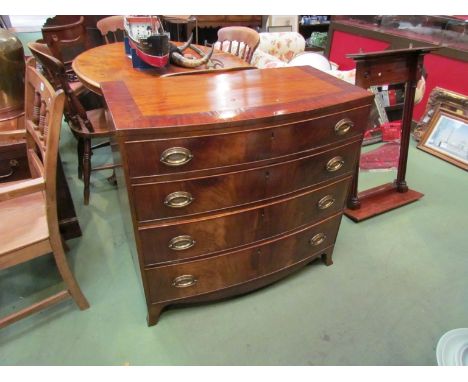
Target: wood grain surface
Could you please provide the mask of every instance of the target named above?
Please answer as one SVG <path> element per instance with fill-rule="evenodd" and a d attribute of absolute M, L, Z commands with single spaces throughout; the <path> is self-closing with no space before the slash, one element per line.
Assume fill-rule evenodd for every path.
<path fill-rule="evenodd" d="M 81 82 L 92 91 L 101 94 L 101 83 L 111 81 L 122 81 L 126 83 L 146 83 L 146 81 L 163 76 L 190 72 L 194 72 L 206 69 L 206 67 L 194 68 L 184 68 L 172 65 L 162 68 L 138 69 L 133 68 L 131 59 L 125 55 L 124 45 L 121 41 L 116 43 L 103 45 L 87 50 L 76 57 L 72 63 L 72 67 Z M 235 68 L 243 69 L 252 67 L 240 58 L 224 52 L 215 51 L 212 58 L 222 63 L 224 69 Z M 195 51 L 187 50 L 186 53 L 195 55 Z M 199 46 L 200 49 L 207 51 L 207 47 Z"/>
<path fill-rule="evenodd" d="M 134 129 L 151 129 L 151 134 L 155 134 L 153 129 L 171 128 L 172 134 L 191 126 L 209 125 L 213 128 L 229 125 L 258 126 L 262 122 L 285 122 L 300 118 L 307 119 L 323 113 L 336 111 L 337 102 L 347 109 L 367 105 L 373 97 L 371 93 L 310 67 L 303 66 L 252 70 L 213 75 L 203 74 L 170 78 L 156 78 L 134 82 L 120 81 L 101 83 L 102 89 L 117 132 Z"/>
<path fill-rule="evenodd" d="M 333 263 L 331 257 L 353 171 L 355 168 L 373 94 L 309 67 L 286 67 L 281 68 L 158 78 L 134 81 L 121 80 L 100 83 L 109 111 L 110 123 L 115 131 L 113 148 L 115 159 L 123 165 L 118 174 L 126 225 L 131 225 L 130 244 L 139 265 L 148 309 L 148 325 L 155 325 L 164 306 L 176 303 L 188 303 L 232 296 L 264 286 L 279 279 L 319 257 L 329 266 Z M 172 163 L 166 159 L 172 152 Z M 179 201 L 171 205 L 171 197 Z"/>

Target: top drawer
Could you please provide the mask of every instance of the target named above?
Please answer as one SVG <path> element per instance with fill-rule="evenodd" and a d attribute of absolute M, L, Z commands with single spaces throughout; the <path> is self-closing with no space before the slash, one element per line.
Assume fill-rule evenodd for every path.
<path fill-rule="evenodd" d="M 308 150 L 354 137 L 362 133 L 367 118 L 368 106 L 315 119 L 279 126 L 241 132 L 181 138 L 129 141 L 125 143 L 125 148 L 129 165 L 128 169 L 130 177 L 139 177 L 170 174 L 222 167 L 264 160 Z"/>

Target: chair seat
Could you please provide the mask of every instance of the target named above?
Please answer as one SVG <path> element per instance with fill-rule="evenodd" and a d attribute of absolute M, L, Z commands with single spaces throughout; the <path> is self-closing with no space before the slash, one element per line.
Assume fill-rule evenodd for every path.
<path fill-rule="evenodd" d="M 78 135 L 89 137 L 106 136 L 112 135 L 107 123 L 106 117 L 106 113 L 104 108 L 98 108 L 86 112 L 87 116 L 93 127 L 94 131 L 90 132 L 84 124 L 84 123 L 80 117 L 80 129 L 76 129 L 73 125 L 72 128 Z"/>
<path fill-rule="evenodd" d="M 72 81 L 74 82 L 69 82 L 70 87 L 73 92 L 76 96 L 78 96 L 88 91 L 88 89 L 79 81 Z"/>
<path fill-rule="evenodd" d="M 45 200 L 42 192 L 37 192 L 31 194 L 11 199 L 0 203 L 0 220 L 2 223 L 2 228 L 0 231 L 0 256 L 7 254 L 10 252 L 26 247 L 44 240 L 49 237 L 49 233 L 46 216 Z"/>

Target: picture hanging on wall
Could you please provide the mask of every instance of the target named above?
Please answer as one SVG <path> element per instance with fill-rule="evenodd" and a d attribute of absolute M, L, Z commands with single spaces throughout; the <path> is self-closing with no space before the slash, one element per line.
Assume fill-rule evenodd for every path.
<path fill-rule="evenodd" d="M 463 115 L 468 116 L 468 96 L 458 93 L 440 87 L 436 87 L 431 91 L 423 117 L 420 120 L 413 132 L 414 139 L 419 142 L 427 130 L 437 109 L 441 108 Z"/>

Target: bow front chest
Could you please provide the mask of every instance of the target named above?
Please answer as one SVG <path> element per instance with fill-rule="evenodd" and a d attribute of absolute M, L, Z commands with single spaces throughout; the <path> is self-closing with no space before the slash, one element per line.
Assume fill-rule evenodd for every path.
<path fill-rule="evenodd" d="M 332 254 L 353 172 L 356 166 L 372 98 L 370 93 L 309 67 L 281 68 L 160 78 L 143 82 L 108 82 L 101 85 L 115 133 L 113 148 L 115 161 L 123 164 L 117 173 L 124 219 L 135 253 L 147 304 L 149 326 L 156 323 L 163 308 L 171 304 L 206 301 L 244 293 L 276 281 L 317 258 L 322 258 L 326 265 L 332 265 Z"/>

